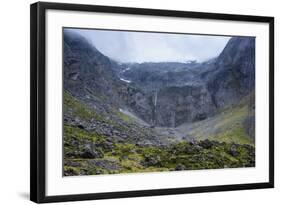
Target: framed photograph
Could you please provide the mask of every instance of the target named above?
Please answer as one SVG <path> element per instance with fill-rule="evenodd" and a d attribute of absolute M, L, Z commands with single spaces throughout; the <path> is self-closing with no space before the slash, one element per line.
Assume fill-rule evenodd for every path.
<path fill-rule="evenodd" d="M 267 188 L 274 188 L 274 17 L 222 14 L 180 11 L 39 2 L 31 5 L 31 171 L 30 184 L 31 200 L 38 203 L 176 194 Z"/>

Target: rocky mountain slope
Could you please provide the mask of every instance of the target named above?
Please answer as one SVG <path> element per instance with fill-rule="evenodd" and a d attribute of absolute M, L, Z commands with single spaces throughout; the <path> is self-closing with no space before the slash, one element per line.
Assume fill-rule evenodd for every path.
<path fill-rule="evenodd" d="M 132 108 L 139 116 L 147 121 L 151 118 L 151 108 L 149 104 L 150 103 L 141 90 L 131 86 L 119 79 L 113 68 L 119 67 L 118 64 L 102 54 L 85 39 L 77 34 L 65 30 L 64 37 L 64 90 L 69 92 L 75 97 L 84 102 L 89 106 L 96 110 L 100 114 L 111 114 L 112 109 L 117 109 L 124 107 Z"/>
<path fill-rule="evenodd" d="M 65 175 L 111 173 L 136 171 L 170 170 L 254 166 L 254 130 L 255 109 L 254 105 L 255 71 L 255 39 L 248 37 L 235 37 L 231 38 L 222 52 L 218 57 L 202 63 L 193 62 L 181 63 L 172 62 L 154 63 L 138 63 L 123 64 L 116 62 L 99 52 L 95 47 L 79 34 L 65 30 L 64 35 L 64 140 Z M 173 149 L 180 150 L 181 155 L 171 154 Z M 223 155 L 219 157 L 218 148 Z M 196 162 L 195 158 L 201 159 Z"/>
<path fill-rule="evenodd" d="M 229 104 L 234 104 L 242 98 L 247 95 L 254 90 L 255 84 L 255 38 L 247 37 L 232 37 L 229 41 L 225 48 L 214 63 L 212 71 L 208 71 L 202 74 L 201 75 L 204 81 L 207 81 L 207 85 L 208 89 L 213 97 L 213 101 L 216 107 L 222 107 Z"/>
<path fill-rule="evenodd" d="M 217 110 L 231 104 L 235 104 L 254 90 L 255 80 L 255 39 L 250 37 L 232 37 L 222 52 L 217 58 L 201 63 L 191 62 L 193 63 L 149 63 L 125 65 L 126 69 L 119 73 L 122 77 L 134 83 L 133 84 L 152 96 L 153 99 L 157 93 L 157 105 L 151 110 L 156 110 L 154 122 L 156 126 L 164 126 L 175 127 L 185 122 L 192 122 L 202 120 L 215 114 Z"/>

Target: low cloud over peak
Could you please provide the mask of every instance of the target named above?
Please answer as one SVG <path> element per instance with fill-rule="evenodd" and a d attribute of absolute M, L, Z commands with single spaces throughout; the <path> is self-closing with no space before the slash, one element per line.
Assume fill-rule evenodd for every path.
<path fill-rule="evenodd" d="M 78 33 L 83 36 L 105 55 L 120 62 L 166 62 L 170 61 L 177 62 L 185 62 L 191 60 L 195 60 L 201 62 L 209 59 L 218 56 L 223 49 L 230 38 L 225 36 L 192 35 L 188 34 L 171 34 L 161 33 L 139 32 L 118 31 L 87 29 L 68 29 Z"/>

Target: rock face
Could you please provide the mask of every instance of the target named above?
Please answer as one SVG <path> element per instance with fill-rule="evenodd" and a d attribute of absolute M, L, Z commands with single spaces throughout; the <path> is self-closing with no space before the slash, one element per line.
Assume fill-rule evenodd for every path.
<path fill-rule="evenodd" d="M 104 83 L 112 83 L 116 78 L 113 71 L 111 70 L 112 62 L 107 57 L 103 55 L 96 49 L 88 43 L 86 39 L 72 32 L 66 30 L 64 33 L 64 88 L 82 97 L 90 93 L 92 89 L 110 92 L 110 90 L 105 89 L 113 84 L 108 85 Z"/>
<path fill-rule="evenodd" d="M 215 107 L 213 103 L 209 92 L 204 86 L 200 85 L 194 86 L 169 87 L 159 90 L 158 94 L 158 98 L 156 108 L 156 124 L 159 126 L 163 126 L 176 127 L 181 124 L 185 122 L 191 122 L 205 119 L 209 115 L 215 112 Z"/>
<path fill-rule="evenodd" d="M 146 93 L 151 93 L 153 99 L 156 91 L 158 94 L 156 107 L 152 109 L 155 117 L 154 124 L 157 126 L 165 126 L 174 127 L 186 122 L 191 122 L 201 120 L 213 115 L 215 111 L 221 108 L 238 102 L 244 97 L 254 90 L 255 84 L 255 38 L 251 37 L 232 37 L 220 55 L 216 58 L 203 63 L 150 63 L 126 65 L 127 69 L 120 74 L 133 82 Z"/>
<path fill-rule="evenodd" d="M 195 78 L 198 73 L 197 69 L 200 64 L 193 62 L 184 63 L 168 62 L 164 62 L 162 63 L 136 63 L 124 64 L 125 69 L 119 74 L 124 78 L 128 79 L 134 83 L 135 85 L 139 87 L 146 92 L 147 92 L 165 87 L 174 86 L 180 86 L 190 82 L 194 83 L 199 80 Z"/>
<path fill-rule="evenodd" d="M 217 107 L 222 107 L 226 105 L 235 103 L 243 97 L 250 93 L 254 89 L 255 85 L 255 38 L 247 37 L 232 37 L 229 41 L 225 48 L 219 56 L 214 64 L 215 70 L 204 78 L 207 82 L 208 89 L 212 96 L 213 102 Z"/>
<path fill-rule="evenodd" d="M 113 108 L 117 109 L 124 106 L 128 107 L 135 112 L 139 116 L 146 121 L 150 122 L 152 111 L 148 99 L 141 90 L 134 87 L 120 80 L 115 70 L 121 70 L 120 65 L 110 59 L 102 54 L 83 37 L 75 33 L 65 30 L 64 33 L 64 90 L 70 92 L 72 95 L 86 103 L 98 112 L 105 114 L 110 114 L 110 110 Z"/>
<path fill-rule="evenodd" d="M 106 56 L 102 55 L 99 51 L 89 44 L 87 40 L 75 33 L 65 30 L 64 33 L 64 90 L 70 93 L 81 101 L 85 102 L 92 107 L 97 111 L 105 114 L 107 110 L 106 106 L 102 106 L 103 100 L 108 107 L 111 103 L 119 104 L 118 100 L 118 96 L 116 93 L 115 87 L 118 87 L 116 80 L 117 79 L 114 73 L 111 68 L 113 63 Z M 111 100 L 108 99 L 108 96 L 112 96 Z"/>
<path fill-rule="evenodd" d="M 254 90 L 255 82 L 255 38 L 247 37 L 235 37 L 231 38 L 220 55 L 216 58 L 206 62 L 200 63 L 193 62 L 183 63 L 165 63 L 119 64 L 105 56 L 100 52 L 84 38 L 73 32 L 65 31 L 64 36 L 64 89 L 69 92 L 75 97 L 84 102 L 91 107 L 97 112 L 111 117 L 112 111 L 124 107 L 152 126 L 175 127 L 187 122 L 193 122 L 203 120 L 215 114 L 217 110 L 226 106 L 237 102 Z M 245 124 L 246 127 L 252 124 L 250 119 Z M 249 132 L 253 133 L 253 128 L 248 128 Z"/>

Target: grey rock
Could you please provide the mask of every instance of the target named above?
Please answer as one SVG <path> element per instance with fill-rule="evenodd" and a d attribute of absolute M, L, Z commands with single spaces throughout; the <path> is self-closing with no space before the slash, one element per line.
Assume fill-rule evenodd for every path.
<path fill-rule="evenodd" d="M 222 107 L 226 105 L 233 104 L 240 100 L 244 96 L 248 94 L 254 89 L 255 83 L 255 37 L 232 37 L 226 46 L 215 62 L 213 71 L 204 77 L 205 80 L 208 81 L 207 85 L 208 89 L 211 93 L 214 104 L 218 107 Z"/>
<path fill-rule="evenodd" d="M 175 171 L 187 170 L 186 169 L 186 168 L 183 164 L 179 164 L 175 167 Z"/>
<path fill-rule="evenodd" d="M 144 157 L 144 161 L 142 163 L 143 165 L 148 167 L 149 166 L 157 166 L 161 161 L 161 157 L 158 155 L 153 156 L 153 157 L 150 155 L 145 155 Z"/>
<path fill-rule="evenodd" d="M 229 151 L 230 155 L 233 155 L 231 156 L 235 157 L 239 156 L 239 154 L 237 150 L 237 146 L 234 144 L 232 145 L 231 146 Z"/>
<path fill-rule="evenodd" d="M 84 144 L 83 145 L 82 151 L 80 155 L 82 158 L 99 158 L 103 157 L 103 152 L 93 143 L 89 142 Z"/>
<path fill-rule="evenodd" d="M 213 147 L 214 143 L 214 142 L 207 139 L 199 142 L 199 146 L 203 147 L 205 149 L 209 149 Z"/>
<path fill-rule="evenodd" d="M 92 167 L 96 168 L 100 168 L 104 169 L 108 171 L 115 171 L 120 169 L 120 167 L 119 162 L 110 160 L 105 160 L 101 159 L 99 160 L 90 160 L 89 163 L 90 163 Z"/>
<path fill-rule="evenodd" d="M 65 161 L 64 163 L 66 166 L 79 167 L 82 165 L 78 162 L 72 161 Z"/>

